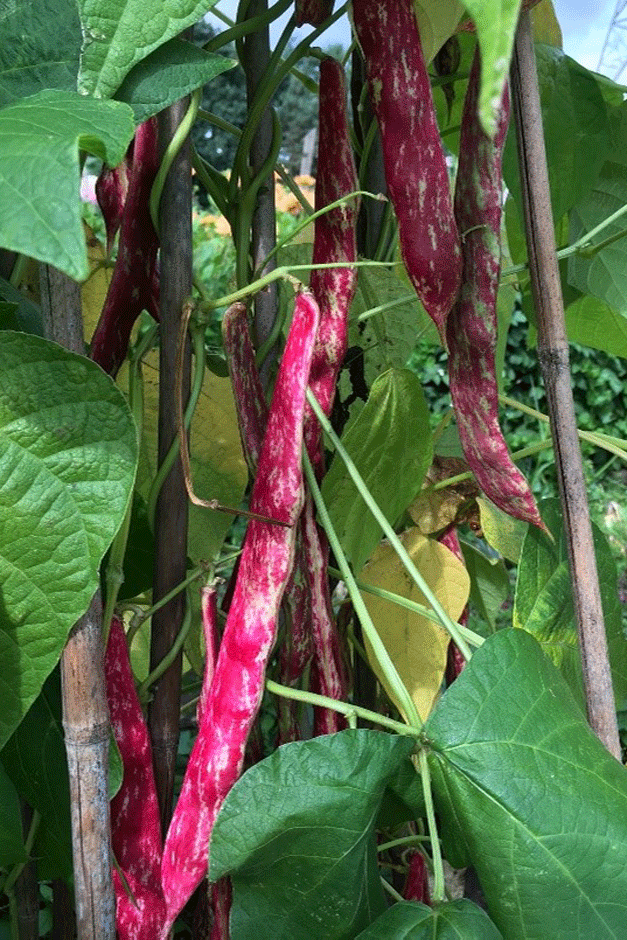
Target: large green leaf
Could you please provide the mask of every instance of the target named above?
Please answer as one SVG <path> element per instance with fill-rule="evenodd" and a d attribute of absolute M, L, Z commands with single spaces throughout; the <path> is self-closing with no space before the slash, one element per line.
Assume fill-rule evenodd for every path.
<path fill-rule="evenodd" d="M 595 75 L 555 47 L 537 44 L 536 53 L 553 215 L 557 221 L 592 188 L 610 149 L 612 141 L 607 106 L 599 89 Z M 520 181 L 517 158 L 516 136 L 512 124 L 506 144 L 503 165 L 505 181 L 517 204 L 521 205 Z"/>
<path fill-rule="evenodd" d="M 6 870 L 27 860 L 22 831 L 22 822 L 19 796 L 4 768 L 0 762 L 0 869 Z"/>
<path fill-rule="evenodd" d="M 153 51 L 199 20 L 214 4 L 216 0 L 98 0 L 77 0 L 83 33 L 83 42 L 77 88 L 83 93 L 106 98 L 114 94 L 130 71 Z"/>
<path fill-rule="evenodd" d="M 611 355 L 627 358 L 627 317 L 618 312 L 596 297 L 585 295 L 568 305 L 565 312 L 567 333 L 570 341 L 604 351 Z"/>
<path fill-rule="evenodd" d="M 79 193 L 79 147 L 115 167 L 122 158 L 134 132 L 132 110 L 122 102 L 102 102 L 67 91 L 44 91 L 0 110 L 0 247 L 25 254 L 56 267 L 77 280 L 86 278 L 89 272 Z"/>
<path fill-rule="evenodd" d="M 93 363 L 42 339 L 20 333 L 0 332 L 0 664 L 0 747 L 4 745 L 26 713 L 58 659 L 72 624 L 85 612 L 99 583 L 99 564 L 123 518 L 130 497 L 136 466 L 136 431 L 124 399 L 111 380 Z"/>
<path fill-rule="evenodd" d="M 366 927 L 385 907 L 376 860 L 374 821 L 388 783 L 397 778 L 398 770 L 414 747 L 412 739 L 372 731 L 354 730 L 286 745 L 260 763 L 250 768 L 232 789 L 219 814 L 213 830 L 210 849 L 210 880 L 230 873 L 233 885 L 233 904 L 230 923 L 232 940 L 313 940 L 345 940 Z"/>
<path fill-rule="evenodd" d="M 568 262 L 568 280 L 571 285 L 586 294 L 591 294 L 619 312 L 627 313 L 627 238 L 623 237 L 612 243 L 589 259 L 578 255 L 573 255 Z M 575 207 L 571 215 L 571 242 L 576 240 L 627 203 L 627 166 L 614 163 L 606 163 L 594 187 Z M 597 241 L 623 233 L 627 230 L 627 222 L 624 216 L 615 223 L 607 227 Z"/>
<path fill-rule="evenodd" d="M 470 900 L 463 899 L 445 903 L 432 908 L 417 902 L 404 902 L 395 904 L 384 913 L 368 928 L 357 936 L 356 940 L 428 940 L 502 940 L 501 934 L 485 912 Z"/>
<path fill-rule="evenodd" d="M 419 490 L 432 458 L 432 443 L 428 411 L 420 383 L 416 375 L 407 370 L 391 369 L 378 378 L 372 387 L 367 403 L 355 420 L 344 433 L 343 443 L 389 522 L 394 523 Z M 355 570 L 361 569 L 381 538 L 381 529 L 366 507 L 340 458 L 336 456 L 323 482 L 322 491 L 333 522 L 344 549 Z"/>
<path fill-rule="evenodd" d="M 479 99 L 479 112 L 482 125 L 487 133 L 492 137 L 496 132 L 498 110 L 500 106 L 503 88 L 507 79 L 520 7 L 522 0 L 461 0 L 475 23 L 478 40 L 482 55 L 481 84 Z"/>
<path fill-rule="evenodd" d="M 115 98 L 132 106 L 136 124 L 142 123 L 155 114 L 235 65 L 235 60 L 206 52 L 191 43 L 178 39 L 173 39 L 157 49 L 133 68 L 116 92 Z"/>
<path fill-rule="evenodd" d="M 488 638 L 444 696 L 425 727 L 430 744 L 429 762 L 447 856 L 454 865 L 470 860 L 478 873 L 491 915 L 506 940 L 571 940 L 575 939 L 614 940 L 627 936 L 627 866 L 624 859 L 627 840 L 627 771 L 606 750 L 590 730 L 560 673 L 542 653 L 535 639 L 523 630 L 503 630 Z"/>
<path fill-rule="evenodd" d="M 556 499 L 548 499 L 539 504 L 543 519 L 554 539 L 553 543 L 544 533 L 528 531 L 524 540 L 519 564 L 513 618 L 514 626 L 525 629 L 534 635 L 547 654 L 562 672 L 582 707 L 584 703 L 581 664 L 572 595 L 572 589 L 560 502 Z M 597 526 L 593 524 L 593 537 L 616 701 L 620 704 L 627 696 L 627 642 L 623 633 L 620 603 L 618 598 L 616 565 L 607 541 Z"/>
<path fill-rule="evenodd" d="M 75 91 L 81 42 L 80 22 L 75 0 L 20 0 L 20 3 L 4 3 L 0 9 L 0 107 L 45 89 L 59 89 Z"/>

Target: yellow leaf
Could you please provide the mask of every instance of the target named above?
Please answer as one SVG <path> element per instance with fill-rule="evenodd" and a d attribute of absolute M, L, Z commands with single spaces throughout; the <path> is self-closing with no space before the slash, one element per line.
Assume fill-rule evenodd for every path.
<path fill-rule="evenodd" d="M 94 235 L 90 228 L 85 226 L 90 274 L 86 281 L 82 284 L 81 291 L 84 335 L 90 341 L 99 320 L 113 272 L 113 267 L 105 264 L 107 257 L 103 244 Z"/>
<path fill-rule="evenodd" d="M 480 512 L 480 522 L 484 537 L 488 544 L 508 560 L 517 564 L 520 558 L 523 540 L 528 528 L 527 523 L 509 516 L 490 501 L 483 497 L 478 497 L 477 502 Z"/>
<path fill-rule="evenodd" d="M 534 41 L 541 42 L 562 49 L 563 45 L 562 32 L 556 16 L 552 0 L 541 0 L 530 12 Z"/>
<path fill-rule="evenodd" d="M 446 4 L 439 0 L 414 0 L 414 6 L 425 60 L 428 65 L 446 41 L 455 32 L 464 12 L 464 8 L 460 0 L 447 0 Z"/>
<path fill-rule="evenodd" d="M 377 630 L 402 680 L 410 693 L 422 720 L 426 720 L 440 691 L 446 665 L 449 635 L 442 627 L 422 616 L 397 605 L 388 600 L 364 592 L 364 601 Z M 401 539 L 412 560 L 452 620 L 458 620 L 467 602 L 470 589 L 470 581 L 466 569 L 449 550 L 435 541 L 425 538 L 416 527 L 403 532 Z M 414 602 L 428 606 L 424 596 L 411 579 L 392 547 L 388 544 L 381 544 L 359 576 L 362 581 L 402 596 Z M 366 649 L 371 666 L 392 700 L 400 707 L 383 679 L 370 646 L 366 640 Z"/>
<path fill-rule="evenodd" d="M 247 481 L 247 470 L 242 452 L 236 413 L 229 379 L 218 377 L 206 370 L 201 394 L 192 423 L 190 448 L 192 476 L 195 494 L 204 499 L 217 499 L 221 504 L 236 508 L 239 504 Z M 158 350 L 153 350 L 145 358 L 143 364 L 144 410 L 143 430 L 136 488 L 147 499 L 157 468 L 158 386 Z M 214 559 L 234 517 L 190 504 L 189 520 L 188 554 L 194 562 Z M 128 390 L 128 363 L 124 362 L 118 382 L 124 390 Z"/>

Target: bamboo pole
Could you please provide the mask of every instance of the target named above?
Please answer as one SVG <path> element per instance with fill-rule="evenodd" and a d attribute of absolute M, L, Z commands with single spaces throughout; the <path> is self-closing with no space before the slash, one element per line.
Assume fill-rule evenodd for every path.
<path fill-rule="evenodd" d="M 160 346 L 158 460 L 162 464 L 177 433 L 176 378 L 176 358 L 182 308 L 192 291 L 192 245 L 191 212 L 192 185 L 189 140 L 178 152 L 166 179 L 159 210 L 160 252 Z M 159 493 L 155 518 L 155 562 L 152 601 L 157 602 L 185 579 L 186 569 L 188 518 L 188 502 L 180 458 L 178 456 Z M 155 777 L 161 815 L 162 830 L 165 835 L 172 811 L 176 757 L 178 751 L 182 652 L 158 681 L 149 711 L 149 726 L 153 750 Z M 185 591 L 178 593 L 152 617 L 150 670 L 155 668 L 170 650 L 181 629 L 185 612 Z M 158 129 L 160 154 L 164 153 L 186 113 L 190 101 L 186 98 L 160 112 Z M 183 357 L 183 400 L 188 401 L 191 353 L 187 341 Z"/>
<path fill-rule="evenodd" d="M 512 71 L 512 99 L 516 125 L 526 234 L 532 289 L 538 324 L 538 353 L 545 383 L 572 581 L 574 604 L 582 663 L 588 717 L 591 727 L 610 752 L 620 760 L 621 752 L 590 519 L 571 385 L 568 347 L 554 233 L 537 75 L 529 13 L 522 13 L 518 27 Z"/>
<path fill-rule="evenodd" d="M 115 940 L 115 901 L 111 868 L 108 770 L 110 725 L 105 686 L 103 664 L 101 599 L 98 590 L 84 616 L 79 619 L 71 631 L 61 659 L 62 708 L 70 790 L 73 860 L 77 931 L 80 940 Z M 50 266 L 40 266 L 41 299 L 46 337 L 75 352 L 84 354 L 80 286 L 65 275 Z"/>

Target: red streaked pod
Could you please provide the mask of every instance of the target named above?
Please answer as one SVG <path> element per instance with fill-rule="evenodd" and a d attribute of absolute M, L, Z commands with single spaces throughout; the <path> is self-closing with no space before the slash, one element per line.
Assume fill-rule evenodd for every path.
<path fill-rule="evenodd" d="M 359 189 L 347 119 L 345 76 L 341 64 L 331 57 L 323 59 L 320 66 L 319 100 L 318 161 L 314 207 L 318 210 Z M 312 363 L 310 386 L 325 413 L 330 415 L 335 394 L 338 375 L 348 347 L 348 313 L 356 289 L 357 270 L 353 268 L 330 268 L 312 271 L 309 285 L 320 308 L 320 326 Z M 313 264 L 336 262 L 348 263 L 357 261 L 356 228 L 360 202 L 355 198 L 317 218 L 315 222 L 313 256 Z M 319 479 L 324 471 L 319 424 L 308 407 L 305 429 L 305 439 L 309 455 Z"/>
<path fill-rule="evenodd" d="M 111 625 L 104 665 L 107 695 L 112 727 L 122 760 L 124 771 L 121 788 L 111 802 L 111 837 L 113 853 L 136 902 L 131 900 L 117 870 L 113 871 L 116 900 L 116 926 L 119 940 L 152 940 L 160 934 L 165 917 L 165 906 L 161 886 L 161 868 L 162 846 L 160 816 L 153 771 L 151 747 L 147 728 L 137 695 L 129 661 L 128 647 L 121 622 L 114 616 Z"/>
<path fill-rule="evenodd" d="M 312 497 L 308 492 L 303 513 L 305 550 L 308 561 L 307 570 L 310 583 L 312 610 L 312 627 L 314 643 L 314 658 L 311 681 L 312 691 L 339 700 L 346 700 L 346 681 L 343 668 L 340 645 L 332 610 L 327 569 L 328 559 L 328 546 L 325 537 L 316 524 Z M 331 709 L 315 708 L 314 713 L 314 731 L 316 735 L 333 733 L 347 727 L 345 718 Z"/>
<path fill-rule="evenodd" d="M 314 26 L 319 26 L 332 14 L 335 0 L 296 0 L 295 5 L 295 25 L 299 27 L 307 23 Z"/>
<path fill-rule="evenodd" d="M 197 707 L 197 720 L 200 727 L 215 669 L 219 645 L 219 638 L 217 624 L 217 600 L 215 584 L 201 586 L 201 612 L 203 633 L 205 644 L 205 663 L 203 681 Z"/>
<path fill-rule="evenodd" d="M 90 357 L 110 375 L 116 375 L 126 355 L 131 332 L 135 322 L 144 309 L 158 319 L 155 288 L 155 274 L 158 239 L 150 217 L 149 206 L 150 194 L 159 166 L 156 119 L 151 119 L 138 127 L 135 137 L 128 189 L 121 219 L 118 255 L 101 314 L 91 342 Z"/>
<path fill-rule="evenodd" d="M 254 475 L 257 471 L 259 456 L 268 420 L 268 407 L 257 368 L 248 322 L 248 311 L 243 303 L 234 303 L 227 309 L 222 322 L 223 343 L 232 385 L 244 455 L 250 471 Z"/>
<path fill-rule="evenodd" d="M 445 323 L 459 290 L 462 266 L 460 241 L 452 205 L 448 170 L 436 120 L 429 77 L 425 63 L 412 0 L 353 0 L 352 13 L 358 40 L 363 52 L 372 103 L 381 134 L 387 185 L 397 218 L 401 251 L 409 277 L 424 306 L 445 341 Z"/>
<path fill-rule="evenodd" d="M 504 91 L 496 136 L 492 141 L 482 129 L 478 115 L 478 100 L 480 76 L 480 57 L 477 49 L 471 71 L 461 124 L 460 149 L 455 195 L 455 213 L 462 237 L 464 270 L 459 298 L 447 324 L 450 386 L 464 455 L 482 490 L 497 506 L 510 515 L 543 528 L 543 524 L 527 481 L 512 461 L 499 424 L 495 353 L 497 338 L 497 298 L 500 269 L 501 216 L 503 195 L 502 178 L 502 153 L 509 121 L 510 102 L 508 87 Z"/>
<path fill-rule="evenodd" d="M 210 940 L 230 940 L 229 920 L 232 898 L 232 892 L 230 878 L 225 877 L 210 886 L 210 904 L 213 917 L 212 928 Z"/>
<path fill-rule="evenodd" d="M 105 225 L 107 241 L 107 250 L 110 254 L 113 247 L 115 236 L 120 227 L 129 184 L 129 174 L 132 163 L 133 144 L 132 143 L 123 161 L 115 169 L 104 166 L 96 181 L 95 188 L 97 200 L 102 213 Z"/>
<path fill-rule="evenodd" d="M 268 408 L 257 368 L 248 322 L 248 312 L 243 304 L 235 303 L 225 313 L 222 326 L 224 347 L 232 383 L 244 455 L 252 475 L 256 475 L 262 443 L 268 422 Z M 285 602 L 288 607 L 291 631 L 288 641 L 281 650 L 280 682 L 290 684 L 298 679 L 311 659 L 313 651 L 311 632 L 311 601 L 306 569 L 307 562 L 303 551 L 301 525 L 299 519 L 296 543 L 295 564 L 285 596 Z M 290 734 L 285 740 L 292 739 Z"/>
<path fill-rule="evenodd" d="M 415 901 L 430 905 L 428 878 L 428 874 L 425 861 L 423 855 L 415 849 L 410 854 L 408 873 L 403 891 L 403 898 L 407 901 Z"/>
<path fill-rule="evenodd" d="M 306 292 L 297 296 L 294 316 L 279 369 L 250 505 L 251 511 L 287 523 L 282 525 L 250 520 L 236 584 L 210 689 L 206 698 L 199 733 L 190 756 L 181 792 L 168 832 L 163 854 L 162 881 L 167 909 L 164 939 L 176 917 L 207 872 L 209 839 L 215 818 L 228 792 L 241 774 L 248 737 L 261 703 L 268 658 L 275 642 L 279 607 L 293 565 L 296 525 L 303 506 L 302 444 L 306 389 L 320 313 L 312 295 Z"/>

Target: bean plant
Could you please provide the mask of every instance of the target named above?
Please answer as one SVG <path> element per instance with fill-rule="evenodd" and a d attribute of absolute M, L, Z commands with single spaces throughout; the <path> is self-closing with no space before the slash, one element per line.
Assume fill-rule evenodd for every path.
<path fill-rule="evenodd" d="M 214 6 L 223 27 L 200 46 L 190 41 L 211 0 L 113 4 L 100 0 L 31 0 L 0 12 L 0 872 L 7 936 L 136 940 L 185 936 L 218 940 L 318 940 L 627 938 L 627 780 L 621 747 L 627 698 L 627 648 L 617 574 L 625 512 L 615 499 L 604 511 L 611 544 L 589 517 L 579 443 L 586 448 L 593 502 L 599 504 L 599 474 L 627 460 L 620 401 L 605 403 L 604 428 L 573 408 L 567 344 L 578 344 L 574 383 L 593 349 L 617 363 L 627 356 L 624 310 L 627 183 L 624 89 L 565 56 L 550 0 L 352 0 L 352 45 L 340 58 L 322 53 L 326 30 L 348 10 L 332 0 L 240 0 L 235 22 Z M 290 128 L 282 128 L 272 103 L 289 75 L 318 101 L 318 149 L 314 199 L 280 162 Z M 244 121 L 203 109 L 203 89 L 239 69 L 248 94 Z M 229 169 L 214 167 L 191 144 L 213 129 L 230 136 L 233 156 Z M 96 168 L 99 215 L 82 210 L 79 182 L 85 164 Z M 545 390 L 510 381 L 520 356 L 540 364 Z M 218 242 L 195 201 L 192 174 L 227 233 Z M 277 183 L 295 200 L 292 218 L 276 213 Z M 436 364 L 446 395 L 424 396 Z M 532 430 L 522 440 L 514 414 Z"/>

